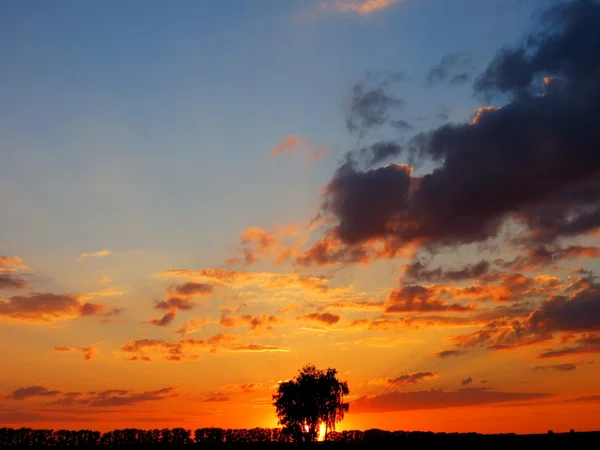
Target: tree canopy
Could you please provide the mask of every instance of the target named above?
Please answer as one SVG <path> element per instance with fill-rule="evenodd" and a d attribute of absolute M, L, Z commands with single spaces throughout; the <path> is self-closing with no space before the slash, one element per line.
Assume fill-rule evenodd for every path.
<path fill-rule="evenodd" d="M 296 441 L 309 442 L 317 439 L 321 424 L 325 424 L 325 440 L 329 430 L 335 430 L 336 423 L 342 420 L 345 414 L 349 409 L 349 404 L 344 401 L 344 396 L 349 394 L 348 382 L 337 379 L 337 369 L 318 370 L 314 365 L 305 365 L 295 378 L 279 384 L 277 393 L 273 395 L 274 404 L 279 420 L 279 424 L 283 426 L 283 431 Z"/>

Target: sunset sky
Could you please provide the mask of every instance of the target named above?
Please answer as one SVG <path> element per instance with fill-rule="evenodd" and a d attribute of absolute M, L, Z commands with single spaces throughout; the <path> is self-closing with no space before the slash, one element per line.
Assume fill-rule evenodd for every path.
<path fill-rule="evenodd" d="M 177 427 L 269 428 L 278 425 L 271 399 L 279 381 L 293 377 L 304 364 L 335 368 L 350 387 L 350 411 L 339 428 L 528 433 L 600 429 L 600 264 L 600 2 L 591 0 L 308 0 L 52 1 L 23 0 L 0 3 L 0 426 L 93 429 Z"/>

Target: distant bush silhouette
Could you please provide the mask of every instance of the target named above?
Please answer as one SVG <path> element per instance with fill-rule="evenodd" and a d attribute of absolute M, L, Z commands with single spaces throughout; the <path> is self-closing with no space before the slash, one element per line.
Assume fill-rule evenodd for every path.
<path fill-rule="evenodd" d="M 290 436 L 291 440 L 298 442 L 311 442 L 317 440 L 320 424 L 325 424 L 325 440 L 330 429 L 335 430 L 336 423 L 342 420 L 350 405 L 344 401 L 344 396 L 349 394 L 348 382 L 337 380 L 337 369 L 318 370 L 314 365 L 305 365 L 294 379 L 280 383 L 277 392 L 273 397 L 274 403 L 279 420 L 279 424 L 283 426 L 282 432 Z"/>
<path fill-rule="evenodd" d="M 199 428 L 192 434 L 191 430 L 182 428 L 145 430 L 133 428 L 119 429 L 103 433 L 91 430 L 62 430 L 19 428 L 0 428 L 0 448 L 11 447 L 32 449 L 41 447 L 70 448 L 114 447 L 123 448 L 135 447 L 139 448 L 166 447 L 208 448 L 238 446 L 250 446 L 254 448 L 276 448 L 293 445 L 291 437 L 280 428 L 227 429 L 215 428 Z M 401 446 L 408 448 L 419 445 L 436 446 L 440 445 L 466 447 L 473 446 L 477 448 L 492 444 L 515 445 L 534 445 L 551 442 L 568 444 L 571 448 L 588 447 L 600 440 L 600 432 L 574 433 L 576 432 L 532 435 L 499 434 L 495 435 L 485 435 L 474 433 L 447 433 L 391 431 L 376 429 L 365 430 L 350 430 L 339 432 L 333 431 L 329 433 L 329 442 L 323 443 L 329 449 L 345 448 L 349 445 L 367 448 L 397 448 Z"/>

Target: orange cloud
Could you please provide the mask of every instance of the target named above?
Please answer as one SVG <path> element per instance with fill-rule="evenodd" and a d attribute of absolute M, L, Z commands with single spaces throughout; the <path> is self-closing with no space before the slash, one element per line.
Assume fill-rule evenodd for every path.
<path fill-rule="evenodd" d="M 14 296 L 4 301 L 0 301 L 0 315 L 10 319 L 17 320 L 37 322 L 52 322 L 56 321 L 103 314 L 108 316 L 118 314 L 119 310 L 114 309 L 105 313 L 106 308 L 105 305 L 92 303 L 81 303 L 81 297 L 69 294 L 61 294 L 43 293 L 34 293 L 27 296 Z"/>
<path fill-rule="evenodd" d="M 31 271 L 31 268 L 23 264 L 23 259 L 17 256 L 12 257 L 0 256 L 0 272 L 20 272 Z"/>
<path fill-rule="evenodd" d="M 271 301 L 290 301 L 295 297 L 305 299 L 308 293 L 313 300 L 331 301 L 341 299 L 351 299 L 365 295 L 354 291 L 354 286 L 330 287 L 331 277 L 321 276 L 307 276 L 294 273 L 250 272 L 225 270 L 221 269 L 209 269 L 195 270 L 177 269 L 163 272 L 157 275 L 163 277 L 183 277 L 198 282 L 211 283 L 228 287 L 234 290 L 249 289 L 270 291 L 264 295 Z M 252 293 L 253 298 L 257 298 L 258 294 Z"/>
<path fill-rule="evenodd" d="M 264 386 L 260 383 L 245 383 L 243 384 L 229 384 L 224 386 L 224 390 L 228 391 L 239 392 L 245 393 L 252 392 L 262 389 Z"/>
<path fill-rule="evenodd" d="M 145 339 L 129 341 L 121 347 L 121 352 L 133 355 L 128 359 L 132 361 L 145 360 L 150 360 L 151 356 L 159 356 L 168 361 L 194 360 L 200 357 L 198 353 L 203 351 L 214 353 L 218 350 L 222 350 L 234 352 L 287 352 L 288 350 L 275 346 L 247 343 L 240 337 L 236 335 L 218 334 L 202 339 L 192 338 L 182 339 L 176 342 L 152 339 Z"/>
<path fill-rule="evenodd" d="M 258 262 L 263 258 L 267 257 L 271 258 L 273 264 L 282 264 L 294 256 L 307 239 L 309 230 L 303 230 L 298 226 L 291 224 L 276 225 L 273 230 L 265 230 L 257 226 L 253 226 L 246 229 L 240 234 L 240 250 L 241 256 L 236 256 L 227 260 L 227 263 L 231 265 L 240 264 L 250 265 Z"/>
<path fill-rule="evenodd" d="M 291 135 L 287 137 L 268 152 L 269 156 L 276 156 L 294 153 L 295 152 L 300 153 L 307 157 L 310 160 L 318 160 L 325 156 L 326 153 L 324 148 L 313 144 L 308 140 L 297 136 Z"/>
<path fill-rule="evenodd" d="M 85 253 L 81 254 L 79 258 L 75 259 L 77 263 L 82 263 L 86 258 L 107 256 L 111 254 L 112 253 L 108 250 L 104 249 L 96 252 L 90 253 Z"/>
<path fill-rule="evenodd" d="M 85 347 L 72 347 L 58 346 L 53 348 L 54 352 L 65 353 L 71 353 L 76 352 L 83 353 L 83 360 L 90 360 L 94 358 L 98 353 L 98 348 L 96 344 Z"/>
<path fill-rule="evenodd" d="M 491 112 L 498 111 L 500 108 L 495 107 L 491 106 L 485 106 L 487 107 L 482 107 L 477 110 L 473 119 L 472 120 L 471 125 L 475 125 L 479 124 L 483 117 L 487 114 Z"/>

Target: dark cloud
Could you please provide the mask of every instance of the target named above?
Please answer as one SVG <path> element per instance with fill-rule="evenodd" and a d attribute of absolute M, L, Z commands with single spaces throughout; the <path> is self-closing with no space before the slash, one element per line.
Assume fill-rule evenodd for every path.
<path fill-rule="evenodd" d="M 585 396 L 579 397 L 573 400 L 573 401 L 578 402 L 596 402 L 600 401 L 600 395 L 588 395 L 590 396 Z"/>
<path fill-rule="evenodd" d="M 501 267 L 516 271 L 533 271 L 546 266 L 550 266 L 555 264 L 562 260 L 567 260 L 585 258 L 596 258 L 600 257 L 600 250 L 598 247 L 573 245 L 565 247 L 540 245 L 527 249 L 513 260 L 509 261 L 498 260 L 497 264 Z"/>
<path fill-rule="evenodd" d="M 29 386 L 31 387 L 20 388 L 16 390 L 11 394 L 6 397 L 7 399 L 22 400 L 32 397 L 53 397 L 59 395 L 61 391 L 55 390 L 50 390 L 49 388 L 42 386 Z"/>
<path fill-rule="evenodd" d="M 390 110 L 401 108 L 404 102 L 389 93 L 389 78 L 385 78 L 380 80 L 374 80 L 371 76 L 371 80 L 367 79 L 355 84 L 352 88 L 351 93 L 347 101 L 346 124 L 348 131 L 358 135 L 359 139 L 363 137 L 372 129 L 380 127 L 388 123 Z"/>
<path fill-rule="evenodd" d="M 417 260 L 406 265 L 404 269 L 404 277 L 410 280 L 425 282 L 454 282 L 481 278 L 490 274 L 492 266 L 490 262 L 483 260 L 475 264 L 468 264 L 456 269 L 444 269 L 440 267 L 429 269 L 426 264 L 421 261 Z"/>
<path fill-rule="evenodd" d="M 460 52 L 456 52 L 445 55 L 440 62 L 431 68 L 426 77 L 426 83 L 430 88 L 444 82 L 448 81 L 448 84 L 455 85 L 465 83 L 470 79 L 470 72 L 463 70 L 471 64 L 471 59 L 464 53 Z"/>
<path fill-rule="evenodd" d="M 4 316 L 15 320 L 49 322 L 79 317 L 99 315 L 105 310 L 105 306 L 101 304 L 87 303 L 82 303 L 80 297 L 69 294 L 33 293 L 26 296 L 14 296 L 4 301 L 0 301 L 0 316 Z"/>
<path fill-rule="evenodd" d="M 280 325 L 284 323 L 282 318 L 265 313 L 256 316 L 248 315 L 237 316 L 233 315 L 225 315 L 221 317 L 220 324 L 224 327 L 233 327 L 246 326 L 253 330 L 271 330 L 273 326 Z"/>
<path fill-rule="evenodd" d="M 213 288 L 210 284 L 191 282 L 187 282 L 180 285 L 171 286 L 171 291 L 178 295 L 180 297 L 188 298 L 191 297 L 207 297 L 213 294 Z"/>
<path fill-rule="evenodd" d="M 468 377 L 465 379 L 461 380 L 461 386 L 466 386 L 470 385 L 473 381 L 473 379 L 472 377 Z"/>
<path fill-rule="evenodd" d="M 151 319 L 146 323 L 151 324 L 157 326 L 167 326 L 174 322 L 175 316 L 175 312 L 166 312 L 162 317 L 158 318 Z"/>
<path fill-rule="evenodd" d="M 388 378 L 385 383 L 390 386 L 397 386 L 420 383 L 421 381 L 428 380 L 435 378 L 437 374 L 433 372 L 415 372 L 411 373 L 407 373 L 395 378 Z"/>
<path fill-rule="evenodd" d="M 27 286 L 27 281 L 21 276 L 8 273 L 0 273 L 0 290 L 12 290 L 21 289 Z"/>
<path fill-rule="evenodd" d="M 533 367 L 533 370 L 538 371 L 545 371 L 549 370 L 566 372 L 567 371 L 572 371 L 576 369 L 577 365 L 575 364 L 566 363 L 564 364 L 549 365 L 541 366 L 537 366 Z"/>
<path fill-rule="evenodd" d="M 434 292 L 427 288 L 422 286 L 407 286 L 400 289 L 391 291 L 388 298 L 385 309 L 385 313 L 412 312 L 437 312 L 441 311 L 456 312 L 464 312 L 473 310 L 472 306 L 467 306 L 456 303 L 449 303 L 436 297 Z"/>
<path fill-rule="evenodd" d="M 531 331 L 536 333 L 566 331 L 574 332 L 591 331 L 600 331 L 600 286 L 595 284 L 577 293 L 570 297 L 560 296 L 555 296 L 547 300 L 528 317 L 527 324 Z"/>
<path fill-rule="evenodd" d="M 324 192 L 322 215 L 334 218 L 325 235 L 314 247 L 323 249 L 323 240 L 328 244 L 329 255 L 320 254 L 320 261 L 331 261 L 336 256 L 346 256 L 349 248 L 380 244 L 386 248 L 378 257 L 395 257 L 399 249 L 412 246 L 434 250 L 444 247 L 485 241 L 499 235 L 509 220 L 519 229 L 520 243 L 553 242 L 561 236 L 572 236 L 594 230 L 600 225 L 600 146 L 600 129 L 597 125 L 600 114 L 600 30 L 600 3 L 580 0 L 554 7 L 544 16 L 543 31 L 525 37 L 523 46 L 502 50 L 477 81 L 476 91 L 507 101 L 502 107 L 481 109 L 472 123 L 448 124 L 413 137 L 406 145 L 408 155 L 415 161 L 425 161 L 437 165 L 434 170 L 420 177 L 412 177 L 410 170 L 396 166 L 363 170 L 343 168 L 337 171 Z"/>
<path fill-rule="evenodd" d="M 450 357 L 462 356 L 462 355 L 466 354 L 466 351 L 460 350 L 456 350 L 452 349 L 450 350 L 446 350 L 435 353 L 434 356 L 444 359 Z"/>
<path fill-rule="evenodd" d="M 404 411 L 447 408 L 508 402 L 514 402 L 539 399 L 549 397 L 548 393 L 520 393 L 495 391 L 479 388 L 467 388 L 454 391 L 431 390 L 407 392 L 394 392 L 369 397 L 365 395 L 350 404 L 350 413 L 378 413 L 396 411 Z"/>
<path fill-rule="evenodd" d="M 230 397 L 225 394 L 220 392 L 217 392 L 212 394 L 202 401 L 205 402 L 226 402 L 231 400 Z"/>
<path fill-rule="evenodd" d="M 320 323 L 331 326 L 339 322 L 340 316 L 336 314 L 330 313 L 313 313 L 309 314 L 303 315 L 297 317 L 298 320 L 303 320 L 319 322 Z"/>
<path fill-rule="evenodd" d="M 197 305 L 186 298 L 175 297 L 171 297 L 166 300 L 155 303 L 155 309 L 165 311 L 165 314 L 160 318 L 151 319 L 145 322 L 156 326 L 168 326 L 174 321 L 177 310 L 191 310 Z M 183 290 L 191 295 L 186 296 L 193 296 L 197 294 L 192 293 L 196 287 L 185 287 L 189 284 L 197 284 L 195 283 L 185 283 Z"/>
<path fill-rule="evenodd" d="M 105 407 L 126 406 L 151 401 L 159 401 L 178 396 L 179 395 L 175 393 L 176 387 L 168 387 L 162 389 L 151 391 L 145 391 L 140 393 L 125 391 L 127 390 L 114 390 L 102 391 L 90 396 L 87 400 L 87 404 L 93 407 Z"/>
<path fill-rule="evenodd" d="M 353 151 L 347 153 L 346 158 L 346 164 L 349 169 L 358 167 L 369 168 L 374 167 L 383 162 L 388 161 L 402 154 L 404 148 L 400 145 L 391 141 L 381 141 L 366 147 Z"/>
<path fill-rule="evenodd" d="M 538 357 L 542 359 L 549 358 L 562 357 L 583 354 L 593 354 L 600 353 L 600 335 L 585 334 L 575 340 L 576 345 L 564 347 L 560 349 L 549 349 L 539 354 Z"/>
<path fill-rule="evenodd" d="M 396 120 L 392 120 L 390 123 L 391 126 L 401 131 L 408 131 L 414 128 L 414 126 L 405 120 L 398 119 Z"/>

